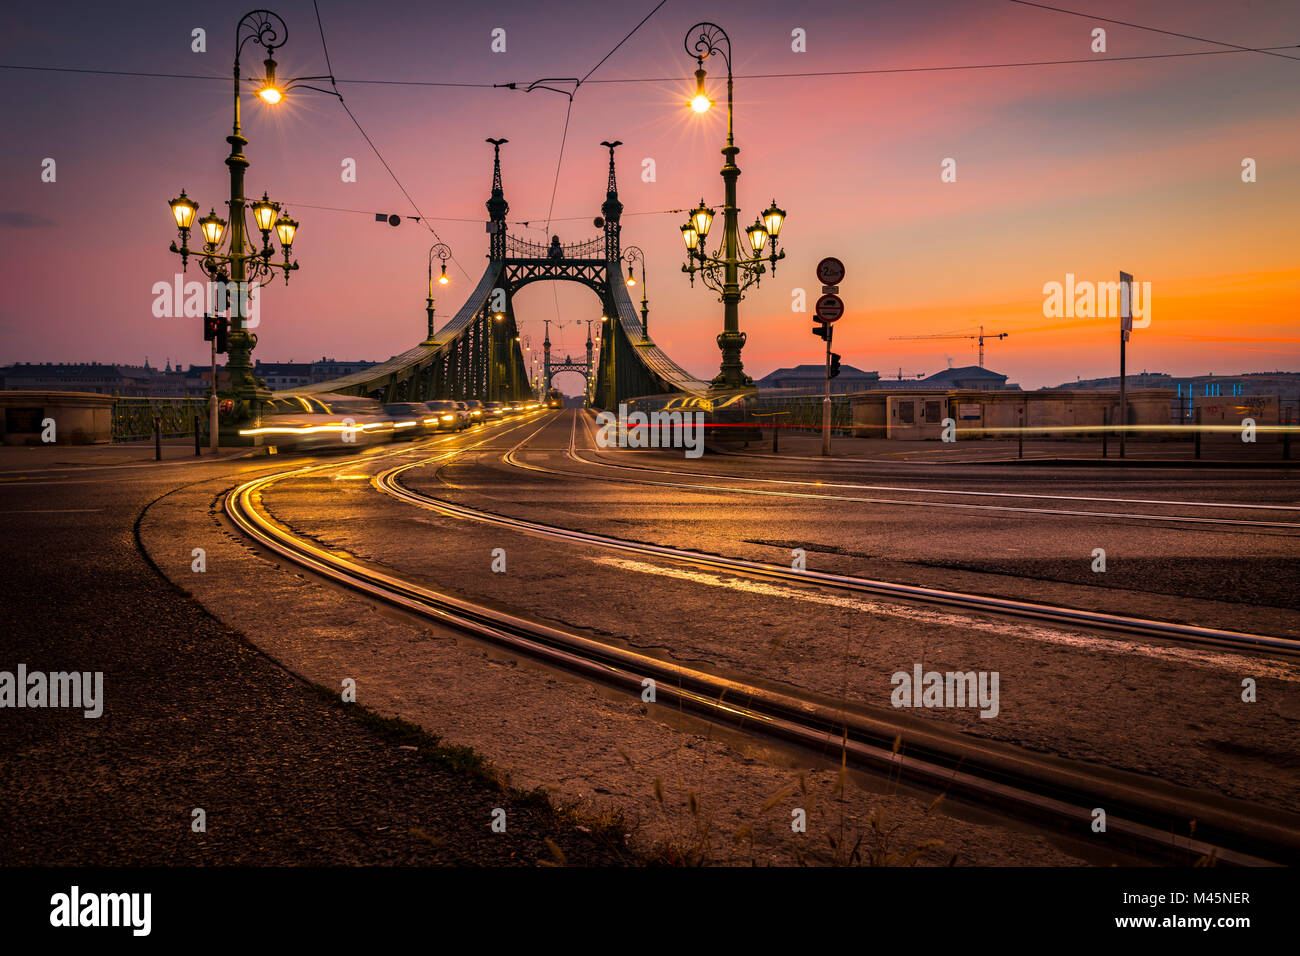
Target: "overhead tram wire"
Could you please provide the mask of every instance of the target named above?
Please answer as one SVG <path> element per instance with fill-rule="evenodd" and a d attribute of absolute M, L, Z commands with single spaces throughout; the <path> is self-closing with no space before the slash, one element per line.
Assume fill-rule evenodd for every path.
<path fill-rule="evenodd" d="M 1046 66 L 1108 63 L 1253 53 L 1300 50 L 1300 43 L 1265 47 L 1114 56 L 1102 56 L 1032 61 L 1012 61 L 996 63 L 772 73 L 736 74 L 735 79 L 756 80 L 878 75 L 996 69 L 1033 68 Z M 229 76 L 46 66 L 0 63 L 0 70 L 6 70 L 132 77 L 158 79 L 192 79 L 228 83 Z M 346 84 L 490 89 L 519 88 L 520 84 L 476 83 L 423 80 L 397 80 L 366 78 L 333 78 L 334 82 Z M 691 79 L 684 76 L 663 76 L 601 79 L 589 79 L 584 82 L 593 84 L 680 83 Z M 252 78 L 243 78 L 250 84 L 257 81 Z"/>
<path fill-rule="evenodd" d="M 443 241 L 378 148 L 352 112 L 338 88 L 333 72 L 331 61 L 320 15 L 317 0 L 312 0 L 331 86 L 345 112 L 349 117 L 407 200 L 418 215 L 418 219 L 430 232 L 438 243 Z M 473 279 L 453 253 L 451 257 L 469 282 Z"/>
<path fill-rule="evenodd" d="M 288 198 L 284 200 L 285 205 L 310 209 L 370 216 L 374 214 L 374 209 L 360 209 L 314 204 Z M 654 210 L 621 213 L 623 217 L 638 216 L 676 215 L 689 211 L 683 208 Z M 479 223 L 483 221 L 480 217 L 461 217 L 438 216 L 429 218 L 431 222 Z M 591 219 L 588 214 L 568 217 L 554 217 L 552 222 L 574 222 Z M 533 225 L 533 220 L 509 220 L 510 223 L 528 228 L 540 229 L 543 227 Z M 418 221 L 420 217 L 408 216 L 408 218 Z"/>
<path fill-rule="evenodd" d="M 526 87 L 525 92 L 531 92 L 536 89 L 545 89 L 566 94 L 568 100 L 551 196 L 546 219 L 546 232 L 549 233 L 553 222 L 553 212 L 570 122 L 574 97 L 579 88 L 633 35 L 668 1 L 661 0 L 654 8 L 581 78 L 548 78 L 535 81 Z M 573 90 L 560 90 L 541 84 L 551 81 L 573 83 Z M 552 282 L 552 287 L 556 321 L 560 320 L 561 312 L 558 300 L 558 287 Z M 510 88 L 517 88 L 517 84 L 505 84 Z"/>
<path fill-rule="evenodd" d="M 522 92 L 532 92 L 539 89 L 560 93 L 567 96 L 568 100 L 551 199 L 546 220 L 547 225 L 546 230 L 549 232 L 567 138 L 567 133 L 570 123 L 574 96 L 580 87 L 668 1 L 661 0 L 658 4 L 603 57 L 582 78 L 572 77 L 546 77 L 531 82 L 523 87 Z M 559 89 L 544 84 L 552 82 L 574 84 L 571 90 Z M 520 83 L 493 84 L 498 87 L 516 90 L 520 89 Z"/>
<path fill-rule="evenodd" d="M 1251 48 L 1212 39 L 1176 32 L 1082 12 L 1052 6 L 1032 0 L 1007 0 L 1015 4 L 1111 24 L 1118 25 L 1177 38 L 1193 40 L 1225 47 L 1237 52 L 1259 52 L 1286 59 L 1300 60 L 1300 57 L 1290 56 L 1276 52 L 1272 49 Z"/>

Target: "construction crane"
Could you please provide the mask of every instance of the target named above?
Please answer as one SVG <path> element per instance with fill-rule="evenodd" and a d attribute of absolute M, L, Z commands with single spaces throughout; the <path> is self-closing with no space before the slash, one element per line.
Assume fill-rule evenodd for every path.
<path fill-rule="evenodd" d="M 909 371 L 906 373 L 909 378 L 914 377 L 918 379 L 924 378 L 926 374 L 925 372 L 915 372 Z M 897 380 L 901 382 L 904 380 L 904 370 L 899 366 Z"/>
<path fill-rule="evenodd" d="M 891 336 L 889 340 L 956 339 L 978 339 L 978 346 L 979 366 L 984 368 L 984 351 L 986 334 L 982 325 L 980 325 L 978 334 L 960 333 L 924 335 Z M 1000 340 L 1007 337 L 1010 333 L 987 333 L 987 338 Z"/>

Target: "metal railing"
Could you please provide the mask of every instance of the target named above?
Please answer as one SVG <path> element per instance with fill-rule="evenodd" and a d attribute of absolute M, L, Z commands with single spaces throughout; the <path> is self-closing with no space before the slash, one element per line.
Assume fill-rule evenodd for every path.
<path fill-rule="evenodd" d="M 580 259 L 605 258 L 605 239 L 601 237 L 577 243 L 538 243 L 516 237 L 508 234 L 506 238 L 506 247 L 508 252 L 519 258 L 545 259 L 552 258 Z"/>
<path fill-rule="evenodd" d="M 206 439 L 208 432 L 208 400 L 204 398 L 129 398 L 117 397 L 112 409 L 112 441 L 123 442 L 148 440 L 154 438 L 155 420 L 158 418 L 160 435 L 164 438 L 191 437 L 195 434 L 196 420 L 200 433 L 200 440 Z"/>
<path fill-rule="evenodd" d="M 783 429 L 819 431 L 822 427 L 824 394 L 789 393 L 761 389 L 757 394 L 746 398 L 746 407 L 752 414 L 767 415 L 780 412 L 786 413 L 780 420 Z M 852 410 L 848 394 L 831 395 L 832 409 L 831 427 L 833 433 L 850 434 L 852 426 Z M 759 419 L 770 425 L 771 418 Z"/>

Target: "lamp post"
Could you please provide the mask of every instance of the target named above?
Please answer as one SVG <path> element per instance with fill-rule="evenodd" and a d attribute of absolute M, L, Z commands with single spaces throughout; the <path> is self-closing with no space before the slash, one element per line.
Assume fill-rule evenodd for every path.
<path fill-rule="evenodd" d="M 437 280 L 438 284 L 445 286 L 450 282 L 446 272 L 446 261 L 452 257 L 452 250 L 445 244 L 440 242 L 431 247 L 428 258 L 428 286 L 427 309 L 428 331 L 425 344 L 435 344 L 434 276 L 432 266 L 435 257 L 441 260 L 441 271 Z"/>
<path fill-rule="evenodd" d="M 499 386 L 498 363 L 497 351 L 499 347 L 494 327 L 504 321 L 504 313 L 495 311 L 491 316 L 491 320 L 487 322 L 488 342 L 487 355 L 488 359 L 487 382 L 488 401 L 495 401 L 499 400 L 498 390 Z"/>
<path fill-rule="evenodd" d="M 605 362 L 606 348 L 608 348 L 608 361 L 610 366 L 608 384 L 609 388 L 608 397 L 605 401 L 605 407 L 610 408 L 613 404 L 614 397 L 618 395 L 616 380 L 616 350 L 612 333 L 612 323 L 607 313 L 603 311 L 600 317 L 600 362 Z"/>
<path fill-rule="evenodd" d="M 642 329 L 642 341 L 649 342 L 648 327 L 648 306 L 645 276 L 645 257 L 643 252 L 638 246 L 629 246 L 624 253 L 623 258 L 628 264 L 628 275 L 626 283 L 630 288 L 638 284 L 633 271 L 633 263 L 640 260 L 641 266 L 641 290 L 642 294 L 641 305 Z"/>
<path fill-rule="evenodd" d="M 742 250 L 738 220 L 736 185 L 740 172 L 735 162 L 739 149 L 734 142 L 733 115 L 733 82 L 730 39 L 720 26 L 702 21 L 688 31 L 685 42 L 686 52 L 697 59 L 696 92 L 689 105 L 696 113 L 705 113 L 714 104 L 705 91 L 704 59 L 721 54 L 727 66 L 727 141 L 721 151 L 725 159 L 721 172 L 724 183 L 724 233 L 717 251 L 711 255 L 706 252 L 706 242 L 715 212 L 701 201 L 681 230 L 687 253 L 687 262 L 681 268 L 690 276 L 692 287 L 695 273 L 699 271 L 704 284 L 718 292 L 724 305 L 724 329 L 717 338 L 722 355 L 720 374 L 711 381 L 714 388 L 736 388 L 752 386 L 752 379 L 744 373 L 740 355 L 747 337 L 739 330 L 738 305 L 745 288 L 759 281 L 766 268 L 763 261 L 770 263 L 774 275 L 776 262 L 785 257 L 785 252 L 777 250 L 777 239 L 786 215 L 773 203 L 754 224 L 745 229 L 749 250 Z M 771 245 L 767 255 L 762 255 L 770 237 Z"/>
<path fill-rule="evenodd" d="M 227 203 L 228 219 L 219 218 L 214 209 L 199 221 L 203 242 L 202 251 L 189 249 L 188 240 L 198 206 L 183 193 L 170 202 L 181 245 L 171 244 L 171 251 L 181 256 L 184 270 L 191 254 L 199 256 L 202 270 L 212 282 L 224 285 L 226 305 L 231 313 L 227 367 L 235 405 L 234 420 L 242 422 L 255 416 L 255 404 L 271 394 L 254 374 L 250 357 L 258 339 L 246 326 L 253 291 L 269 282 L 277 269 L 282 270 L 286 281 L 299 266 L 290 256 L 299 223 L 265 194 L 260 201 L 249 204 L 244 195 L 245 172 L 250 164 L 242 151 L 249 141 L 242 135 L 240 93 L 242 50 L 251 41 L 263 47 L 265 74 L 256 91 L 260 100 L 272 106 L 281 102 L 288 91 L 300 87 L 336 95 L 334 91 L 306 85 L 305 80 L 332 79 L 324 76 L 297 77 L 284 84 L 277 80 L 274 52 L 287 41 L 287 27 L 281 17 L 268 10 L 251 10 L 237 24 L 233 72 L 233 130 L 226 139 L 231 148 L 225 163 L 229 169 L 230 191 Z M 245 213 L 251 207 L 262 242 L 260 250 L 250 239 Z M 272 233 L 278 238 L 284 261 L 273 262 Z M 216 449 L 217 417 L 215 400 L 212 412 L 212 430 Z"/>

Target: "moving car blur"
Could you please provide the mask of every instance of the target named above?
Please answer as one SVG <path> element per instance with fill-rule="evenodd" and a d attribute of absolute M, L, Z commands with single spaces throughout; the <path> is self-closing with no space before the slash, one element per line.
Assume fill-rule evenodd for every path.
<path fill-rule="evenodd" d="M 394 428 L 393 440 L 415 440 L 437 430 L 438 419 L 436 414 L 431 413 L 424 403 L 407 402 L 385 404 L 383 408 L 385 413 L 391 420 Z"/>
<path fill-rule="evenodd" d="M 353 449 L 391 440 L 395 433 L 394 423 L 378 402 L 368 398 L 330 393 L 307 395 L 278 395 L 264 404 L 260 421 L 254 428 L 241 430 L 241 435 L 261 437 L 263 444 L 299 450 L 334 448 Z"/>
<path fill-rule="evenodd" d="M 429 416 L 435 419 L 435 423 L 430 429 L 436 431 L 457 431 L 466 427 L 466 420 L 456 402 L 451 400 L 431 400 L 422 403 Z"/>
<path fill-rule="evenodd" d="M 479 425 L 483 423 L 484 419 L 484 406 L 482 402 L 474 399 L 468 399 L 464 401 L 470 416 L 470 421 L 472 425 Z"/>

